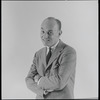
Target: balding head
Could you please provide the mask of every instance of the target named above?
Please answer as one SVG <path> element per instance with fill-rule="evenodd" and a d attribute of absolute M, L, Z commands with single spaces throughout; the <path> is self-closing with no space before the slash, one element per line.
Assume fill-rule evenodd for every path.
<path fill-rule="evenodd" d="M 57 25 L 59 30 L 61 30 L 61 21 L 53 17 L 49 17 L 45 19 L 42 24 L 46 22 L 49 22 L 50 25 L 51 23 L 55 25 L 56 23 Z"/>
<path fill-rule="evenodd" d="M 42 23 L 41 26 L 41 38 L 45 46 L 49 46 L 50 47 L 56 44 L 59 39 L 60 36 L 62 32 L 61 29 L 61 24 L 59 20 L 54 18 L 55 17 L 50 17 L 46 18 Z"/>

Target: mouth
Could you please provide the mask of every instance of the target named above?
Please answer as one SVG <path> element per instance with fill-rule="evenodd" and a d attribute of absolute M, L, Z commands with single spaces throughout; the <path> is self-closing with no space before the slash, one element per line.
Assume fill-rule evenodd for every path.
<path fill-rule="evenodd" d="M 43 39 L 44 42 L 50 42 L 50 39 Z"/>

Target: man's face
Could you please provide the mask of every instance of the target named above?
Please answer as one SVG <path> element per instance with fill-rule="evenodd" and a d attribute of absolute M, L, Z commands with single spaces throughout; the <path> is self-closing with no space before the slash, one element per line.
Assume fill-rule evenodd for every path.
<path fill-rule="evenodd" d="M 59 38 L 60 34 L 59 36 L 60 30 L 58 29 L 58 25 L 55 20 L 47 20 L 47 19 L 42 23 L 41 28 L 41 38 L 44 45 L 50 47 L 56 44 L 59 39 Z"/>

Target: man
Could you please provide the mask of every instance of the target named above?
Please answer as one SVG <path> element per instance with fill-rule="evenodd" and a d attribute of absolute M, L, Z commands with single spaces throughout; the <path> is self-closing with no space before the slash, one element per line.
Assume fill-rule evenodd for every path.
<path fill-rule="evenodd" d="M 74 83 L 75 77 L 76 59 L 76 53 L 74 49 L 68 45 L 64 43 L 60 40 L 60 37 L 62 33 L 61 28 L 61 23 L 59 20 L 52 17 L 47 17 L 43 22 L 41 26 L 41 38 L 43 43 L 45 47 L 36 52 L 34 58 L 33 63 L 31 67 L 27 77 L 26 78 L 26 83 L 28 88 L 32 91 L 37 94 L 36 98 L 39 99 L 73 99 L 74 97 Z"/>

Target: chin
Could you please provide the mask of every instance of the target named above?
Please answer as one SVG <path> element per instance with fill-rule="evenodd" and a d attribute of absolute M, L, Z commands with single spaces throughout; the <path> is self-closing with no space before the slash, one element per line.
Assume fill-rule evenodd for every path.
<path fill-rule="evenodd" d="M 51 45 L 46 44 L 44 45 L 49 47 Z"/>
<path fill-rule="evenodd" d="M 48 46 L 49 47 L 53 45 L 51 44 L 53 43 L 49 42 L 42 41 L 44 45 L 44 46 Z"/>
<path fill-rule="evenodd" d="M 45 43 L 44 44 L 44 45 L 50 47 L 52 45 Z"/>

